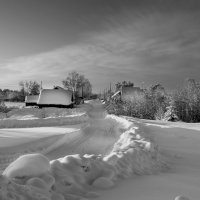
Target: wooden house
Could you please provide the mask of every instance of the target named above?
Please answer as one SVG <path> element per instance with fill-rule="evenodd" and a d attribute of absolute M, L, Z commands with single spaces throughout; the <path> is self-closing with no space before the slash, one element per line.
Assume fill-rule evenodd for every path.
<path fill-rule="evenodd" d="M 120 98 L 122 100 L 130 100 L 140 95 L 143 95 L 144 94 L 144 90 L 138 87 L 128 86 L 123 86 L 117 91 L 116 91 L 114 95 L 113 94 L 111 98 L 113 99 L 114 98 Z"/>
<path fill-rule="evenodd" d="M 57 86 L 52 89 L 41 89 L 39 95 L 35 95 L 27 96 L 25 102 L 27 106 L 38 106 L 39 108 L 46 107 L 53 107 L 68 108 L 72 108 L 74 104 L 74 102 L 73 93 L 70 91 L 65 89 L 58 86 Z"/>

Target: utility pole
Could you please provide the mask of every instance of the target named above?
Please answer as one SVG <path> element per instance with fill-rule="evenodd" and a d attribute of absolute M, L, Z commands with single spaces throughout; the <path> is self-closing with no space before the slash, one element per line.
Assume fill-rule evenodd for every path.
<path fill-rule="evenodd" d="M 112 92 L 112 85 L 110 81 L 110 91 L 109 100 L 111 100 Z"/>
<path fill-rule="evenodd" d="M 83 89 L 83 84 L 82 87 L 82 99 L 84 95 L 83 92 L 84 94 Z"/>
<path fill-rule="evenodd" d="M 41 80 L 40 89 L 40 90 L 44 89 L 42 87 L 42 82 Z"/>

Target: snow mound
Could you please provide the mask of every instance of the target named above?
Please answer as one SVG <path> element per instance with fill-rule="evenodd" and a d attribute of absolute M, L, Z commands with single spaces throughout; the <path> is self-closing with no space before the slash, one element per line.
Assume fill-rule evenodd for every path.
<path fill-rule="evenodd" d="M 3 175 L 9 178 L 19 178 L 29 176 L 36 176 L 44 173 L 50 170 L 49 159 L 44 156 L 40 154 L 27 154 L 22 156 L 17 159 L 12 163 L 4 170 Z"/>
<path fill-rule="evenodd" d="M 190 199 L 184 196 L 178 196 L 173 200 L 188 200 Z"/>
<path fill-rule="evenodd" d="M 102 123 L 100 115 L 93 114 L 93 116 L 99 116 L 95 118 L 97 124 L 89 123 L 90 135 L 94 127 L 105 128 L 110 126 L 111 120 L 113 124 L 114 132 L 118 131 L 120 135 L 109 153 L 105 155 L 97 155 L 81 154 L 69 155 L 49 161 L 46 157 L 40 154 L 31 154 L 22 156 L 12 163 L 8 167 L 3 173 L 0 178 L 0 199 L 4 200 L 17 199 L 30 199 L 37 200 L 41 199 L 52 200 L 62 200 L 66 199 L 75 200 L 92 198 L 99 196 L 95 191 L 97 188 L 106 189 L 114 186 L 121 178 L 125 178 L 137 174 L 141 175 L 155 173 L 162 170 L 166 167 L 156 145 L 142 136 L 140 135 L 141 130 L 131 122 L 119 117 L 113 116 L 106 116 L 109 120 L 107 125 Z M 119 126 L 119 120 L 122 124 Z"/>

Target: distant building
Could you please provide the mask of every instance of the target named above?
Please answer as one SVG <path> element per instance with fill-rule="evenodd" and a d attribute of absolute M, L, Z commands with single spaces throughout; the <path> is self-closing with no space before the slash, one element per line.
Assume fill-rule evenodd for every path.
<path fill-rule="evenodd" d="M 144 90 L 138 87 L 128 86 L 123 86 L 110 98 L 120 98 L 122 100 L 130 100 L 137 96 L 142 95 L 144 94 Z"/>
<path fill-rule="evenodd" d="M 122 87 L 121 90 L 121 98 L 124 100 L 129 100 L 135 97 L 136 96 L 142 95 L 144 94 L 144 90 L 138 87 L 133 87 L 129 86 L 127 87 Z"/>
<path fill-rule="evenodd" d="M 26 96 L 25 102 L 26 104 L 26 106 L 38 106 L 39 108 L 46 107 L 62 107 L 60 108 L 67 107 L 73 107 L 74 102 L 73 95 L 72 91 L 66 90 L 58 86 L 57 86 L 52 89 L 41 89 L 39 95 L 32 95 Z"/>

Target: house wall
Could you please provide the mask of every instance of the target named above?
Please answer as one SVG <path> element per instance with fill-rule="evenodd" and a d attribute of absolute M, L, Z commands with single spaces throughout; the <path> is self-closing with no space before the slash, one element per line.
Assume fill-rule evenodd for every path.
<path fill-rule="evenodd" d="M 26 96 L 25 99 L 25 103 L 29 103 L 27 104 L 32 103 L 38 104 L 37 103 L 39 97 L 39 95 L 28 95 L 30 96 Z"/>

